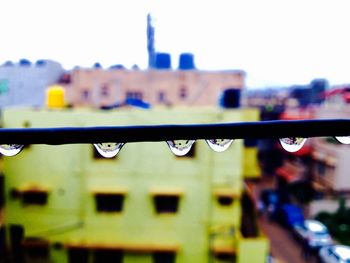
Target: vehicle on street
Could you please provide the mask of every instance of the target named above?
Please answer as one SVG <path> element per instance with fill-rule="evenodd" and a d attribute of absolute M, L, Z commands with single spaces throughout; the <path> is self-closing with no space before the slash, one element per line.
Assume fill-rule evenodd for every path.
<path fill-rule="evenodd" d="M 302 241 L 308 248 L 313 249 L 318 249 L 324 246 L 328 246 L 333 244 L 333 241 L 326 226 L 322 223 L 316 220 L 306 219 L 301 224 L 299 223 L 294 225 L 293 228 L 294 233 L 298 239 Z"/>
<path fill-rule="evenodd" d="M 291 204 L 284 204 L 280 206 L 279 206 L 274 213 L 273 218 L 274 220 L 283 226 L 289 229 L 293 229 L 295 225 L 302 225 L 304 221 L 304 217 L 303 212 L 301 208 L 295 205 Z"/>
<path fill-rule="evenodd" d="M 349 246 L 341 245 L 333 245 L 331 246 L 326 246 L 320 249 L 319 252 L 319 256 L 320 262 L 325 263 L 350 263 L 350 248 Z"/>

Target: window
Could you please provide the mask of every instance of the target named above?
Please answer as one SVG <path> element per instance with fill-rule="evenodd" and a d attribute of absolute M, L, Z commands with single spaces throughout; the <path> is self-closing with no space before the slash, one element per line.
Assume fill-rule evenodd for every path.
<path fill-rule="evenodd" d="M 143 98 L 143 93 L 138 91 L 127 91 L 126 94 L 126 99 L 135 99 L 142 100 Z"/>
<path fill-rule="evenodd" d="M 89 254 L 89 250 L 84 248 L 71 248 L 69 249 L 68 250 L 68 262 L 71 263 L 79 262 L 80 263 L 86 263 L 88 262 Z"/>
<path fill-rule="evenodd" d="M 123 254 L 121 250 L 109 249 L 98 249 L 94 251 L 93 252 L 93 262 L 96 263 L 120 263 L 122 262 Z"/>
<path fill-rule="evenodd" d="M 165 194 L 155 194 L 153 197 L 155 208 L 157 214 L 170 213 L 177 213 L 179 204 L 179 195 L 171 194 L 167 194 L 163 193 Z"/>
<path fill-rule="evenodd" d="M 232 205 L 235 198 L 238 198 L 237 194 L 232 190 L 230 189 L 218 189 L 214 191 L 214 194 L 216 197 L 217 202 L 222 206 L 228 206 Z"/>
<path fill-rule="evenodd" d="M 160 103 L 164 102 L 162 103 L 166 102 L 166 93 L 164 91 L 160 91 L 158 94 L 158 102 L 162 102 Z"/>
<path fill-rule="evenodd" d="M 50 249 L 49 243 L 47 240 L 40 238 L 33 237 L 31 238 L 26 238 L 23 243 L 23 244 L 25 251 L 26 258 L 27 258 L 29 262 L 48 262 L 50 257 Z"/>
<path fill-rule="evenodd" d="M 71 263 L 75 263 L 77 262 L 82 263 L 86 263 L 90 262 L 95 263 L 121 263 L 123 258 L 123 253 L 121 250 L 117 249 L 102 249 L 98 248 L 96 249 L 81 247 L 73 247 L 68 249 L 68 262 Z"/>
<path fill-rule="evenodd" d="M 153 262 L 156 263 L 175 263 L 176 255 L 176 253 L 174 252 L 157 252 L 153 253 Z"/>
<path fill-rule="evenodd" d="M 326 166 L 324 162 L 320 161 L 316 161 L 316 167 L 318 175 L 323 176 L 326 174 Z"/>
<path fill-rule="evenodd" d="M 109 95 L 109 88 L 107 84 L 103 84 L 105 85 L 102 85 L 101 90 L 101 96 L 104 97 L 108 97 Z"/>
<path fill-rule="evenodd" d="M 121 212 L 123 208 L 124 194 L 125 193 L 95 193 L 96 211 L 99 212 Z"/>
<path fill-rule="evenodd" d="M 33 188 L 32 190 L 31 188 L 27 189 L 18 189 L 14 188 L 10 190 L 10 195 L 12 199 L 20 199 L 23 205 L 44 205 L 47 203 L 48 197 L 48 191 L 45 189 Z"/>
<path fill-rule="evenodd" d="M 231 252 L 222 251 L 220 252 L 216 252 L 214 255 L 215 258 L 220 262 L 235 262 L 235 254 Z"/>
<path fill-rule="evenodd" d="M 186 86 L 181 86 L 179 90 L 179 98 L 182 99 L 186 99 L 188 94 L 187 95 L 187 90 Z"/>
<path fill-rule="evenodd" d="M 231 196 L 218 196 L 217 199 L 218 203 L 223 206 L 230 206 L 233 202 L 233 197 Z"/>
<path fill-rule="evenodd" d="M 65 73 L 61 75 L 58 81 L 59 84 L 70 84 L 71 82 L 71 75 L 69 73 Z"/>
<path fill-rule="evenodd" d="M 89 90 L 83 90 L 82 93 L 82 100 L 84 101 L 88 101 L 90 96 L 90 94 Z"/>
<path fill-rule="evenodd" d="M 21 193 L 22 197 L 22 204 L 25 205 L 45 205 L 47 202 L 48 197 L 48 193 L 46 191 L 36 190 L 26 190 L 28 191 L 24 191 Z"/>
<path fill-rule="evenodd" d="M 9 230 L 10 244 L 10 251 L 13 262 L 24 262 L 24 252 L 23 247 L 24 231 L 24 227 L 21 225 L 14 224 L 10 224 Z"/>

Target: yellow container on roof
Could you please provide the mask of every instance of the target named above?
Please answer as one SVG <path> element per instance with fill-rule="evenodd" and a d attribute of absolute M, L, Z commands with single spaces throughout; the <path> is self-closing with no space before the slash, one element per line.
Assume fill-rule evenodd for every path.
<path fill-rule="evenodd" d="M 48 108 L 51 109 L 60 109 L 65 107 L 65 90 L 62 86 L 58 85 L 51 85 L 53 86 L 49 86 L 46 91 L 46 103 Z"/>

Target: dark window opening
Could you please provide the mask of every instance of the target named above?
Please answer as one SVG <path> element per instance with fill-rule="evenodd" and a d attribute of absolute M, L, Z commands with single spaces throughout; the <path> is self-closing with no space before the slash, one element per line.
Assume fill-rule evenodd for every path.
<path fill-rule="evenodd" d="M 182 86 L 179 91 L 179 97 L 180 99 L 184 99 L 187 98 L 187 88 L 184 86 Z"/>
<path fill-rule="evenodd" d="M 45 205 L 47 202 L 48 197 L 48 193 L 47 192 L 37 191 L 25 191 L 21 193 L 22 200 L 22 204 L 25 205 Z"/>
<path fill-rule="evenodd" d="M 82 98 L 85 102 L 86 101 L 89 99 L 90 95 L 90 94 L 89 90 L 83 90 L 82 93 Z"/>
<path fill-rule="evenodd" d="M 153 262 L 156 263 L 174 263 L 176 258 L 176 253 L 174 252 L 157 252 L 153 253 Z"/>
<path fill-rule="evenodd" d="M 23 244 L 25 251 L 26 256 L 30 259 L 43 259 L 48 260 L 50 256 L 49 246 L 49 242 L 46 240 L 40 238 L 36 238 L 32 237 L 34 238 L 27 238 L 25 239 Z"/>
<path fill-rule="evenodd" d="M 52 247 L 57 250 L 60 250 L 64 248 L 64 245 L 60 242 L 57 242 L 53 243 Z"/>
<path fill-rule="evenodd" d="M 97 212 L 121 212 L 123 208 L 124 194 L 110 193 L 97 193 L 96 195 L 95 193 L 96 208 Z"/>
<path fill-rule="evenodd" d="M 156 212 L 160 214 L 161 213 L 175 213 L 178 211 L 179 197 L 178 195 L 164 195 L 161 194 L 153 196 Z"/>
<path fill-rule="evenodd" d="M 88 249 L 80 248 L 70 248 L 68 251 L 68 262 L 71 263 L 77 263 L 75 262 L 84 263 L 88 263 L 89 253 Z"/>
<path fill-rule="evenodd" d="M 15 199 L 20 198 L 21 194 L 20 193 L 16 188 L 12 188 L 9 193 L 10 193 L 10 197 L 13 199 Z"/>
<path fill-rule="evenodd" d="M 166 102 L 166 93 L 164 91 L 160 91 L 158 94 L 158 102 Z"/>
<path fill-rule="evenodd" d="M 109 88 L 106 84 L 102 86 L 101 89 L 101 96 L 106 97 L 110 96 L 109 95 Z"/>
<path fill-rule="evenodd" d="M 225 206 L 229 206 L 233 203 L 233 199 L 234 200 L 232 196 L 218 196 L 217 199 L 220 205 Z"/>
<path fill-rule="evenodd" d="M 22 242 L 24 238 L 24 227 L 21 225 L 11 224 L 9 228 L 11 253 L 12 259 L 13 257 L 14 262 L 24 262 L 24 253 L 23 249 Z"/>
<path fill-rule="evenodd" d="M 22 244 L 22 240 L 24 239 L 24 227 L 21 225 L 11 224 L 9 229 L 10 231 L 10 238 L 11 246 L 14 246 Z"/>
<path fill-rule="evenodd" d="M 59 84 L 70 84 L 71 82 L 71 75 L 67 73 L 65 73 L 61 75 L 58 81 Z"/>
<path fill-rule="evenodd" d="M 318 161 L 316 163 L 317 172 L 320 176 L 324 176 L 326 173 L 326 166 L 324 162 Z"/>
<path fill-rule="evenodd" d="M 129 91 L 127 92 L 126 93 L 126 99 L 133 99 L 142 100 L 143 98 L 143 94 L 142 92 L 134 91 Z"/>
<path fill-rule="evenodd" d="M 4 259 L 3 263 L 4 262 L 8 262 L 6 261 L 7 253 L 7 245 L 6 243 L 7 235 L 4 224 L 1 226 L 0 227 L 0 258 Z M 1 259 L 0 262 L 2 262 Z"/>
<path fill-rule="evenodd" d="M 235 254 L 231 252 L 216 252 L 214 255 L 215 259 L 216 259 L 221 262 L 228 262 L 226 263 L 231 262 L 236 262 Z"/>
<path fill-rule="evenodd" d="M 121 250 L 103 249 L 98 249 L 100 250 L 95 250 L 93 254 L 93 263 L 120 263 L 122 262 L 123 254 Z"/>
<path fill-rule="evenodd" d="M 135 98 L 141 100 L 143 99 L 143 94 L 140 92 L 136 92 L 135 94 Z"/>
<path fill-rule="evenodd" d="M 134 93 L 129 91 L 127 92 L 126 93 L 126 99 L 134 98 Z"/>

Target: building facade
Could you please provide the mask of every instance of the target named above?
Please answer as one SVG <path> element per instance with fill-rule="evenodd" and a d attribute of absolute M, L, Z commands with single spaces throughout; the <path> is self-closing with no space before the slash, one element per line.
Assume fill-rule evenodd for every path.
<path fill-rule="evenodd" d="M 107 106 L 123 104 L 128 99 L 135 99 L 144 101 L 152 105 L 179 106 L 211 106 L 219 104 L 220 96 L 225 89 L 232 88 L 239 90 L 245 87 L 245 73 L 240 70 L 214 71 L 188 70 L 138 70 L 116 69 L 105 70 L 101 69 L 78 69 L 71 72 L 71 83 L 66 86 L 68 103 L 73 106 L 93 106 L 97 108 Z"/>
<path fill-rule="evenodd" d="M 6 63 L 0 67 L 0 107 L 17 106 L 23 106 L 42 107 L 45 103 L 45 92 L 47 87 L 52 84 L 57 83 L 64 71 L 64 70 L 60 64 L 54 61 L 48 60 L 40 60 L 33 64 L 24 61 L 14 64 L 10 63 Z"/>
<path fill-rule="evenodd" d="M 101 262 L 194 262 L 249 262 L 264 263 L 268 252 L 268 241 L 262 236 L 246 238 L 241 235 L 242 214 L 241 199 L 244 189 L 244 174 L 254 173 L 258 168 L 254 160 L 249 165 L 244 158 L 244 140 L 235 140 L 228 150 L 220 153 L 213 151 L 204 140 L 197 140 L 189 153 L 182 157 L 174 155 L 165 142 L 126 143 L 115 158 L 102 158 L 92 145 L 78 144 L 54 146 L 44 145 L 27 145 L 19 155 L 12 157 L 4 157 L 5 199 L 5 224 L 9 234 L 8 240 L 12 253 L 8 256 L 16 262 Z M 211 123 L 245 121 L 249 118 L 254 119 L 257 113 L 243 109 L 226 110 L 202 109 L 162 109 L 148 111 L 130 110 L 99 111 L 66 109 L 62 110 L 39 111 L 7 109 L 3 114 L 3 127 L 42 127 L 162 124 Z M 246 173 L 244 167 L 250 167 Z"/>

